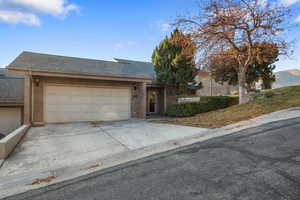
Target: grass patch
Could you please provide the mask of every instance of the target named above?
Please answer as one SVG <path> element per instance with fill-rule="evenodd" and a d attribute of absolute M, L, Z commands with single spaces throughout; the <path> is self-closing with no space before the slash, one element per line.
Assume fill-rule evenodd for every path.
<path fill-rule="evenodd" d="M 271 92 L 275 94 L 268 98 L 258 98 L 246 104 L 240 105 L 236 105 L 223 109 L 215 111 L 204 113 L 191 117 L 180 118 L 176 118 L 169 120 L 163 122 L 168 123 L 183 125 L 198 127 L 211 128 L 217 128 L 234 123 L 244 120 L 250 119 L 265 114 L 288 108 L 300 106 L 300 86 L 291 86 L 287 87 L 265 91 L 263 92 Z"/>

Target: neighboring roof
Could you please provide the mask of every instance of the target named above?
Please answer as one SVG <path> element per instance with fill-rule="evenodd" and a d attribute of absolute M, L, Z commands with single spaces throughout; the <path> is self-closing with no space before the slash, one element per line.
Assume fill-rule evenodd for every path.
<path fill-rule="evenodd" d="M 0 68 L 0 105 L 21 105 L 23 104 L 24 96 L 24 80 L 22 76 L 18 76 L 12 75 L 7 73 L 4 68 Z"/>
<path fill-rule="evenodd" d="M 51 72 L 74 73 L 88 74 L 97 75 L 108 75 L 122 76 L 132 78 L 141 78 L 152 79 L 155 77 L 154 66 L 150 63 L 126 60 L 126 63 L 122 62 L 114 61 L 106 61 L 90 59 L 70 57 L 28 52 L 23 52 L 10 64 L 8 65 L 8 69 L 11 68 L 29 69 L 34 70 L 39 70 Z"/>

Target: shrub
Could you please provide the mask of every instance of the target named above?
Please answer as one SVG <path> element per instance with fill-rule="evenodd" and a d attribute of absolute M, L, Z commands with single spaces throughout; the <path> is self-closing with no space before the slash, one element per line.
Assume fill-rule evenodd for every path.
<path fill-rule="evenodd" d="M 182 117 L 193 116 L 198 113 L 196 112 L 197 108 L 196 108 L 198 103 L 177 103 L 179 104 L 175 104 L 168 107 L 166 113 L 167 116 L 178 117 Z"/>
<path fill-rule="evenodd" d="M 272 92 L 263 92 L 261 93 L 260 93 L 253 97 L 255 99 L 261 99 L 270 98 L 274 96 L 275 94 Z"/>
<path fill-rule="evenodd" d="M 222 96 L 212 96 L 208 97 L 201 97 L 201 101 L 200 102 L 190 103 L 179 103 L 172 105 L 167 108 L 166 114 L 167 116 L 176 117 L 187 117 L 202 113 L 216 110 L 228 107 L 234 105 L 238 103 L 238 98 L 234 97 Z"/>
<path fill-rule="evenodd" d="M 215 109 L 225 108 L 229 106 L 235 105 L 238 104 L 238 97 L 222 96 L 203 96 L 205 97 L 201 97 L 201 102 L 199 103 L 203 103 L 205 102 L 211 105 L 211 106 L 217 108 Z"/>

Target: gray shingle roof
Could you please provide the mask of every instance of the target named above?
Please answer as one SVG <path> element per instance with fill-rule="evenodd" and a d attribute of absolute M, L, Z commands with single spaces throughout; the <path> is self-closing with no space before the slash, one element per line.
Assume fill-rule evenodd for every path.
<path fill-rule="evenodd" d="M 14 104 L 12 105 L 19 104 L 23 104 L 24 96 L 24 80 L 21 76 L 17 76 L 6 73 L 6 71 L 2 68 L 0 68 L 0 105 L 5 105 L 10 104 L 8 105 Z"/>
<path fill-rule="evenodd" d="M 130 77 L 135 78 L 146 78 L 153 79 L 155 76 L 154 66 L 150 63 L 125 60 L 129 63 L 120 62 L 106 61 L 89 59 L 70 57 L 53 55 L 36 53 L 30 52 L 22 52 L 10 65 L 9 63 L 8 67 L 25 68 L 29 68 L 33 70 L 42 70 L 58 72 L 66 72 L 87 74 L 104 75 L 114 75 Z"/>

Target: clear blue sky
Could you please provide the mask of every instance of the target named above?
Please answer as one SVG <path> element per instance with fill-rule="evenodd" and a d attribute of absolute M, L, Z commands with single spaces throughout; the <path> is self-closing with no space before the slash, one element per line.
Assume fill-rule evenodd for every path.
<path fill-rule="evenodd" d="M 23 51 L 30 51 L 60 55 L 110 60 L 114 57 L 131 59 L 145 61 L 150 61 L 153 48 L 170 32 L 171 28 L 168 24 L 173 22 L 177 15 L 181 14 L 185 14 L 195 9 L 195 0 L 116 0 L 110 1 L 88 0 L 71 0 L 67 1 L 61 0 L 2 0 L 0 3 L 0 53 L 0 66 L 3 67 L 10 63 L 15 57 Z M 281 60 L 277 65 L 279 70 L 290 68 L 300 68 L 300 41 L 294 44 L 295 48 L 295 54 L 291 59 Z M 288 4 L 295 12 L 295 19 L 300 13 L 300 0 L 281 0 Z M 300 38 L 300 33 L 299 28 L 288 33 L 289 40 Z"/>

